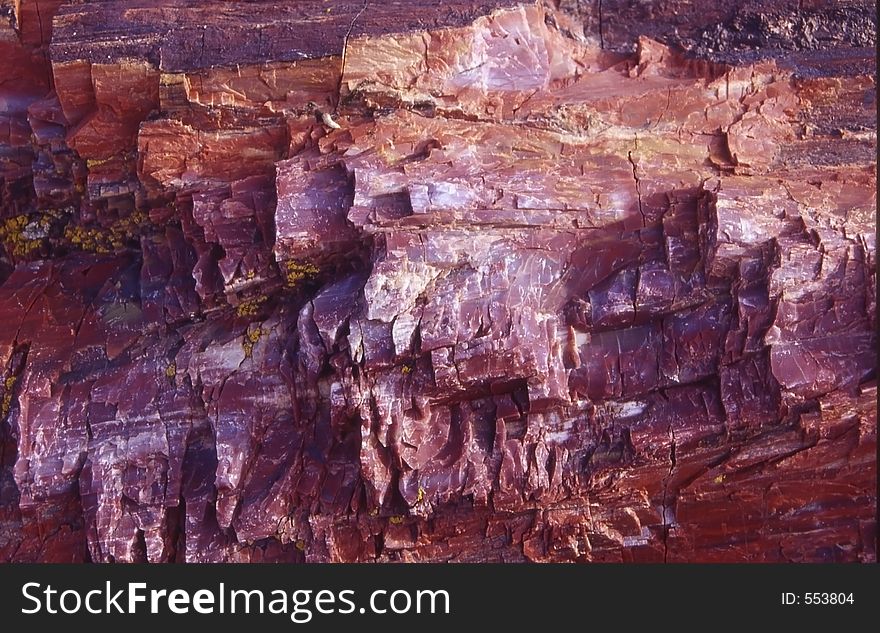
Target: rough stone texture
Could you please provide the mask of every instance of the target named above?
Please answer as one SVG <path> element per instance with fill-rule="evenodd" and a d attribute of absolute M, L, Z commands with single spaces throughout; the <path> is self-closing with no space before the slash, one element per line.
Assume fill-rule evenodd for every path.
<path fill-rule="evenodd" d="M 0 0 L 0 126 L 0 561 L 876 561 L 876 110 L 874 12 L 868 2 L 441 2 L 228 2 Z"/>

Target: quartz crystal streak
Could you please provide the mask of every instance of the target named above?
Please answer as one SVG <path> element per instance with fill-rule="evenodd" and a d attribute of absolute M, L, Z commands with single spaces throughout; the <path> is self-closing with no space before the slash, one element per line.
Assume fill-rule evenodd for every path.
<path fill-rule="evenodd" d="M 0 0 L 0 116 L 0 561 L 876 561 L 876 169 L 876 100 L 872 25 L 845 20 L 867 7 L 798 7 L 819 26 L 790 22 L 814 38 L 793 49 L 773 34 L 787 23 L 786 3 L 754 3 L 750 13 L 719 16 L 714 32 L 677 0 L 654 3 L 654 20 L 623 23 L 639 3 L 419 2 L 226 2 Z M 745 43 L 730 35 L 751 28 L 756 35 Z"/>

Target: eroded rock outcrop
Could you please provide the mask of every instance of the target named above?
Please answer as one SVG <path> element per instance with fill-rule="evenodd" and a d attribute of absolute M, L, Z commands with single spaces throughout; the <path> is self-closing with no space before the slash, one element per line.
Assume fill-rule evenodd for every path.
<path fill-rule="evenodd" d="M 59 561 L 465 560 L 510 561 L 867 561 L 876 560 L 876 167 L 875 78 L 869 73 L 765 59 L 700 59 L 632 32 L 633 53 L 619 45 L 621 26 L 593 31 L 594 14 L 582 7 L 518 2 L 369 2 L 133 3 L 0 2 L 0 52 L 20 61 L 2 69 L 0 259 L 1 559 Z M 865 45 L 847 25 L 835 42 L 857 57 Z"/>

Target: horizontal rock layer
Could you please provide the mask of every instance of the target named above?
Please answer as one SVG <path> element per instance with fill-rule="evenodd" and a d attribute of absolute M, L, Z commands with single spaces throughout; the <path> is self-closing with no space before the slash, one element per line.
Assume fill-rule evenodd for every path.
<path fill-rule="evenodd" d="M 698 17 L 686 2 L 655 2 L 648 22 L 644 3 L 416 2 L 73 2 L 0 0 L 0 53 L 12 61 L 0 70 L 0 504 L 0 561 L 876 561 L 876 97 L 873 29 L 862 28 L 867 3 L 820 4 L 752 2 L 736 9 L 715 1 Z"/>

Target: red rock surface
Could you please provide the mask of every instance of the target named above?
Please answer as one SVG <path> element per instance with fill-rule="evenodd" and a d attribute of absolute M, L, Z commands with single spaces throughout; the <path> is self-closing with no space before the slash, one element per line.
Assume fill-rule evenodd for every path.
<path fill-rule="evenodd" d="M 398 2 L 0 1 L 0 243 L 0 561 L 876 561 L 876 98 L 873 31 L 864 3 L 709 3 L 699 16 L 684 2 L 639 3 Z"/>

